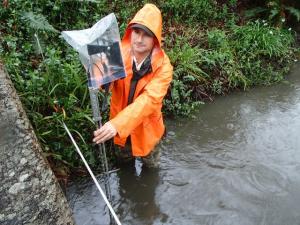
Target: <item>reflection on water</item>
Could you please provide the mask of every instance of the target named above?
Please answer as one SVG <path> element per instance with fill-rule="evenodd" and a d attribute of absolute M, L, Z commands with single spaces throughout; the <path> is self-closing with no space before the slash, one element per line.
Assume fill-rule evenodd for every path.
<path fill-rule="evenodd" d="M 138 168 L 142 165 L 138 162 L 136 167 L 134 164 L 124 165 L 121 166 L 119 171 L 111 175 L 112 184 L 113 206 L 118 216 L 122 222 L 122 224 L 130 224 L 134 225 L 147 224 L 153 224 L 153 222 L 159 218 L 162 222 L 166 220 L 167 216 L 160 212 L 159 206 L 156 204 L 155 195 L 160 178 L 159 177 L 159 169 L 144 169 Z M 78 224 L 87 224 L 91 225 L 95 224 L 109 224 L 109 217 L 107 214 L 108 209 L 104 207 L 101 197 L 97 190 L 91 182 L 84 182 L 84 183 L 72 185 L 69 190 L 69 197 L 71 206 L 75 215 L 76 220 Z"/>
<path fill-rule="evenodd" d="M 157 171 L 143 170 L 139 176 L 135 172 L 133 165 L 121 168 L 119 172 L 111 175 L 113 202 L 114 208 L 119 216 L 122 224 L 148 224 L 235 225 L 290 225 L 299 224 L 300 218 L 299 208 L 300 196 L 300 78 L 300 65 L 297 66 L 287 81 L 271 87 L 263 87 L 240 93 L 218 98 L 214 103 L 205 105 L 197 115 L 195 120 L 186 119 L 174 121 L 168 121 L 168 129 L 169 133 L 163 147 L 161 168 Z M 84 188 L 74 185 L 69 190 L 69 196 L 74 212 L 74 216 L 78 224 L 109 224 L 107 210 L 104 205 L 103 201 L 92 183 L 88 183 Z"/>
<path fill-rule="evenodd" d="M 134 176 L 135 172 L 134 166 L 128 166 L 126 167 L 122 167 L 118 175 L 119 181 L 119 191 L 121 202 L 116 208 L 118 214 L 122 220 L 123 224 L 130 224 L 134 225 L 147 224 L 152 224 L 154 220 L 161 217 L 162 221 L 166 217 L 161 214 L 160 210 L 155 200 L 155 190 L 159 182 L 159 175 L 158 170 L 152 170 L 142 169 L 140 176 Z"/>

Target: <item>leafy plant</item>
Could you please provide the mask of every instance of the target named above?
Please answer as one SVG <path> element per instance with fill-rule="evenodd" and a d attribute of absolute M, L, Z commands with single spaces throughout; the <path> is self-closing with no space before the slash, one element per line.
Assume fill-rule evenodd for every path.
<path fill-rule="evenodd" d="M 168 1 L 162 1 L 159 3 L 161 8 L 163 12 L 165 12 L 166 16 L 174 19 L 181 22 L 186 21 L 190 22 L 194 21 L 198 22 L 207 23 L 209 19 L 212 19 L 216 17 L 216 13 L 215 8 L 217 6 L 215 1 L 209 0 L 201 0 L 203 1 L 193 0 L 188 1 L 182 0 L 170 0 Z"/>
<path fill-rule="evenodd" d="M 300 10 L 294 6 L 290 2 L 291 6 L 290 4 L 283 0 L 267 0 L 263 1 L 264 6 L 255 7 L 255 8 L 246 11 L 246 16 L 247 18 L 256 17 L 259 15 L 267 15 L 267 17 L 268 21 L 273 23 L 277 26 L 282 26 L 286 22 L 288 17 L 290 16 L 294 18 L 298 23 L 300 20 Z"/>
<path fill-rule="evenodd" d="M 284 30 L 280 30 L 272 27 L 267 24 L 257 20 L 256 22 L 250 22 L 244 26 L 237 26 L 233 27 L 233 33 L 231 36 L 232 40 L 236 40 L 232 43 L 240 53 L 245 54 L 249 57 L 255 57 L 259 55 L 265 56 L 270 58 L 273 57 L 279 57 L 287 55 L 291 50 L 291 45 L 294 41 L 293 35 L 288 31 Z"/>
<path fill-rule="evenodd" d="M 26 21 L 29 27 L 30 28 L 36 31 L 46 31 L 55 32 L 57 33 L 58 31 L 51 25 L 49 23 L 45 16 L 44 16 L 40 14 L 36 14 L 30 11 L 31 12 L 24 12 L 22 18 L 23 19 Z"/>

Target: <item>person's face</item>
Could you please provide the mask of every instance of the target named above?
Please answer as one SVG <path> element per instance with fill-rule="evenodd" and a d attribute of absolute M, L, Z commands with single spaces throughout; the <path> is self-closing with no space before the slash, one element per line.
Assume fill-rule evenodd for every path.
<path fill-rule="evenodd" d="M 133 30 L 132 28 L 131 39 L 131 45 L 134 53 L 141 54 L 149 54 L 151 51 L 154 45 L 154 37 L 151 36 L 143 30 L 142 29 L 134 28 Z"/>

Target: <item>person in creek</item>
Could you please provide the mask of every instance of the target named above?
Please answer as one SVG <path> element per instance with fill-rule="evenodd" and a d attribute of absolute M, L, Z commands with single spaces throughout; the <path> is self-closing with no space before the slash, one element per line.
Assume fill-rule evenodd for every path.
<path fill-rule="evenodd" d="M 146 167 L 158 167 L 159 163 L 160 147 L 159 143 L 163 136 L 165 131 L 161 109 L 163 100 L 166 94 L 172 79 L 173 68 L 168 57 L 162 48 L 162 16 L 160 10 L 153 4 L 146 4 L 142 9 L 141 8 L 127 26 L 122 42 L 122 54 L 127 75 L 124 79 L 114 81 L 111 85 L 112 94 L 110 108 L 110 120 L 104 124 L 101 128 L 95 131 L 93 141 L 99 144 L 114 137 L 115 148 L 114 152 L 118 160 L 123 162 L 132 161 L 139 156 Z"/>

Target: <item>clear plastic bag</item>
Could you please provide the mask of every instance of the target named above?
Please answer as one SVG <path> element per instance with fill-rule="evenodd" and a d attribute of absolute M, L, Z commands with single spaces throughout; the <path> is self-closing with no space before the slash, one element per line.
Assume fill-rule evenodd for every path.
<path fill-rule="evenodd" d="M 95 24 L 89 29 L 69 31 L 62 31 L 62 37 L 78 52 L 81 61 L 87 71 L 88 77 L 88 86 L 94 88 L 98 88 L 102 85 L 124 77 L 126 76 L 124 65 L 122 57 L 119 31 L 117 21 L 115 15 L 112 13 L 103 18 Z"/>

